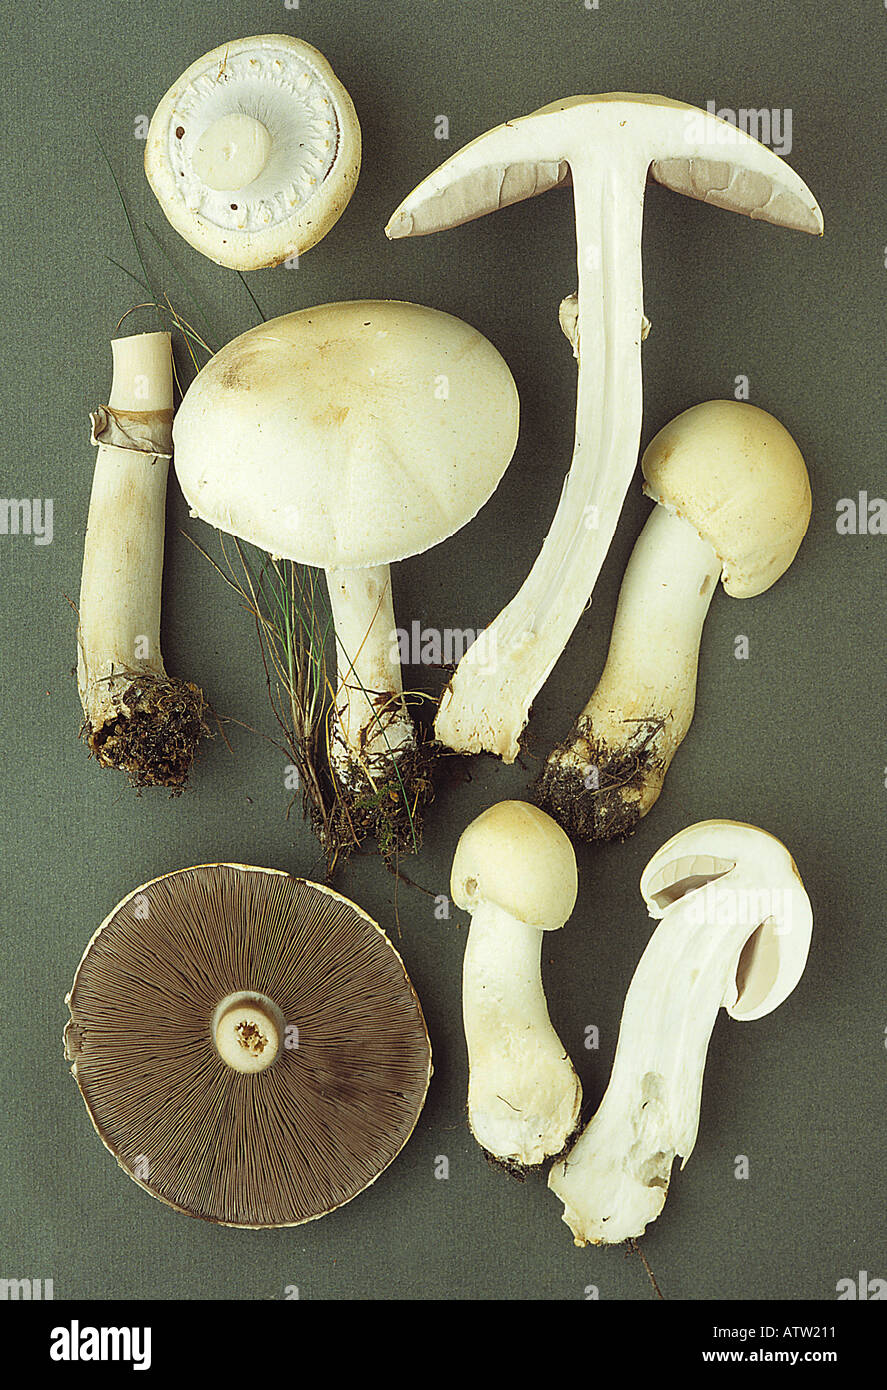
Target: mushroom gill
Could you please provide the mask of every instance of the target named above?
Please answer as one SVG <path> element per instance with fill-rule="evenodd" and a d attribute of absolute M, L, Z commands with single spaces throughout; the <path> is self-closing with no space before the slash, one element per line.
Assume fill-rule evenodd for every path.
<path fill-rule="evenodd" d="M 64 1048 L 94 1125 L 119 1164 L 146 1190 L 175 1208 L 221 1224 L 254 1228 L 300 1224 L 345 1204 L 375 1180 L 406 1143 L 421 1111 L 431 1074 L 430 1046 L 422 1011 L 403 964 L 382 930 L 354 904 L 325 887 L 276 871 L 220 863 L 179 870 L 136 889 L 108 916 L 83 955 L 68 999 L 71 1015 Z M 244 1065 L 230 1058 L 242 1046 Z"/>

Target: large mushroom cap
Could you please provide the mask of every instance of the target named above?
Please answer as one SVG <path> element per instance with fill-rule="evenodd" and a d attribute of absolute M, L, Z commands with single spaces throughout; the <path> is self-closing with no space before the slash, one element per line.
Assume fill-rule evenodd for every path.
<path fill-rule="evenodd" d="M 201 519 L 277 555 L 322 568 L 375 566 L 416 554 L 447 538 L 471 519 L 495 489 L 513 454 L 518 432 L 518 394 L 507 364 L 484 336 L 461 320 L 430 308 L 392 301 L 351 301 L 297 311 L 251 329 L 227 345 L 200 372 L 185 395 L 174 422 L 175 467 L 187 501 Z"/>
<path fill-rule="evenodd" d="M 168 220 L 184 239 L 215 262 L 241 271 L 271 266 L 310 248 L 325 235 L 344 210 L 356 185 L 361 161 L 361 131 L 351 98 L 321 53 L 302 40 L 282 35 L 260 35 L 223 44 L 193 63 L 161 100 L 151 120 L 145 151 L 145 174 Z"/>
<path fill-rule="evenodd" d="M 652 917 L 660 918 L 674 901 L 711 883 L 713 889 L 706 907 L 719 913 L 741 914 L 750 931 L 723 1006 L 737 1020 L 757 1019 L 776 1009 L 795 988 L 805 968 L 812 934 L 813 910 L 792 856 L 779 839 L 753 825 L 727 820 L 713 820 L 696 823 L 675 835 L 654 854 L 641 875 L 640 889 Z M 739 867 L 742 871 L 742 888 L 735 890 L 731 874 Z"/>
<path fill-rule="evenodd" d="M 252 1228 L 298 1224 L 321 1216 L 355 1197 L 377 1178 L 407 1142 L 421 1110 L 431 1074 L 430 1047 L 421 1009 L 401 961 L 383 932 L 358 907 L 328 888 L 276 871 L 225 864 L 183 869 L 138 888 L 116 907 L 93 938 L 80 962 L 68 1001 L 71 1017 L 65 1031 L 65 1052 L 99 1135 L 124 1169 L 147 1191 L 179 1210 L 222 1224 Z"/>
<path fill-rule="evenodd" d="M 578 888 L 577 865 L 571 841 L 560 826 L 542 810 L 529 803 L 507 799 L 485 810 L 464 829 L 456 848 L 451 873 L 451 892 L 456 905 L 472 912 L 480 902 L 492 903 L 520 922 L 543 929 L 558 929 L 564 925 L 574 909 Z"/>
<path fill-rule="evenodd" d="M 806 532 L 811 514 L 811 493 L 808 473 L 801 453 L 789 432 L 769 413 L 749 403 L 732 400 L 712 400 L 687 409 L 661 429 L 644 452 L 642 463 L 646 493 L 688 521 L 712 546 L 723 565 L 722 581 L 728 594 L 741 598 L 754 596 L 768 589 L 789 567 Z"/>

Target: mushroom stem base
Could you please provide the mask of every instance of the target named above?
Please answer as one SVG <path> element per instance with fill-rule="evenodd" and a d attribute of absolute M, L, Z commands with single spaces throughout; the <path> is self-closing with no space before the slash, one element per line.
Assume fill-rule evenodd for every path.
<path fill-rule="evenodd" d="M 322 841 L 334 840 L 335 845 L 324 844 L 328 851 L 355 847 L 368 837 L 374 839 L 383 858 L 390 863 L 398 854 L 417 852 L 421 844 L 421 809 L 433 798 L 433 772 L 439 753 L 438 744 L 417 742 L 403 747 L 393 756 L 385 760 L 384 770 L 372 777 L 358 764 L 351 764 L 349 779 L 343 780 L 340 767 L 336 768 L 336 798 L 329 824 L 321 835 Z"/>
<path fill-rule="evenodd" d="M 133 787 L 165 786 L 176 796 L 184 790 L 199 741 L 210 733 L 206 721 L 210 709 L 202 691 L 195 684 L 162 674 L 127 673 L 110 678 L 118 688 L 109 695 L 101 694 L 101 714 L 92 715 L 88 712 L 82 731 L 91 753 L 101 766 L 125 771 Z"/>
<path fill-rule="evenodd" d="M 658 799 L 672 756 L 674 740 L 669 731 L 670 715 L 651 716 L 633 721 L 624 741 L 615 746 L 596 735 L 593 721 L 581 717 L 566 740 L 557 746 L 534 785 L 534 799 L 569 832 L 585 840 L 607 840 L 629 836 Z"/>

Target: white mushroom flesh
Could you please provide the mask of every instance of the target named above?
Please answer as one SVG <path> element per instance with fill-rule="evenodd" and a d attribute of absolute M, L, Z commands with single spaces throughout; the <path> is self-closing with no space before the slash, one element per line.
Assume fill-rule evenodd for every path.
<path fill-rule="evenodd" d="M 762 831 L 725 822 L 711 822 L 681 833 L 686 844 L 698 829 L 697 845 L 709 838 L 718 854 L 680 853 L 670 864 L 661 850 L 641 881 L 652 914 L 662 916 L 635 971 L 626 997 L 610 1081 L 600 1107 L 566 1158 L 551 1169 L 548 1185 L 564 1204 L 563 1217 L 578 1244 L 614 1244 L 640 1235 L 663 1208 L 676 1155 L 686 1164 L 696 1143 L 705 1060 L 713 1026 L 721 1006 L 738 1018 L 754 1018 L 775 1008 L 799 979 L 806 958 L 812 921 L 809 902 L 785 847 Z M 775 968 L 767 953 L 777 942 L 785 962 Z M 750 958 L 762 937 L 768 939 L 760 961 Z M 732 836 L 738 862 L 723 857 Z"/>
<path fill-rule="evenodd" d="M 462 222 L 571 180 L 574 194 L 579 288 L 577 304 L 562 305 L 561 322 L 580 362 L 573 459 L 548 536 L 525 584 L 463 658 L 441 702 L 435 729 L 440 740 L 460 752 L 490 751 L 513 762 L 532 701 L 550 673 L 588 601 L 609 546 L 636 463 L 642 408 L 640 345 L 650 326 L 643 312 L 641 264 L 642 210 L 647 175 L 676 190 L 759 219 L 821 233 L 822 216 L 806 184 L 769 149 L 710 114 L 663 97 L 618 93 L 560 101 L 478 137 L 439 168 L 403 201 L 385 228 L 390 238 L 420 234 Z M 485 657 L 489 649 L 497 653 L 493 667 Z"/>

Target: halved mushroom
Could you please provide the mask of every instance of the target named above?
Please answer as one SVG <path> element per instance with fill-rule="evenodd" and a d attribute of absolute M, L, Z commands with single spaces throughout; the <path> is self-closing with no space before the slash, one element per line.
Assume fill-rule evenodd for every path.
<path fill-rule="evenodd" d="M 564 1202 L 564 1217 L 577 1245 L 618 1243 L 641 1234 L 664 1207 L 674 1157 L 682 1156 L 682 1169 L 692 1153 L 697 1136 L 704 1066 L 709 1040 L 721 1006 L 737 1020 L 758 1019 L 778 1007 L 798 984 L 806 962 L 812 931 L 812 908 L 791 855 L 779 840 L 754 826 L 725 820 L 700 822 L 673 836 L 651 859 L 641 877 L 641 890 L 651 916 L 659 922 L 635 972 L 626 997 L 610 1081 L 599 1108 L 568 1155 L 549 1173 L 549 1187 Z"/>
<path fill-rule="evenodd" d="M 605 669 L 569 736 L 550 755 L 536 786 L 539 801 L 572 833 L 589 840 L 628 835 L 655 804 L 672 760 L 691 725 L 695 707 L 698 660 L 703 625 L 719 580 L 732 598 L 751 598 L 769 589 L 790 566 L 807 530 L 811 513 L 811 490 L 805 462 L 791 434 L 771 415 L 752 404 L 719 399 L 691 407 L 666 425 L 649 444 L 642 458 L 645 492 L 657 502 L 635 546 L 623 578 Z"/>
<path fill-rule="evenodd" d="M 518 429 L 518 396 L 510 371 L 496 349 L 474 328 L 440 311 L 396 301 L 353 301 L 300 310 L 249 330 L 222 349 L 196 376 L 177 413 L 174 428 L 176 473 L 194 515 L 273 554 L 326 570 L 339 656 L 339 680 L 330 748 L 343 795 L 354 805 L 370 797 L 375 807 L 386 781 L 405 787 L 412 801 L 414 777 L 427 782 L 427 765 L 410 769 L 416 739 L 404 700 L 388 564 L 431 548 L 467 523 L 494 491 L 514 452 Z"/>
<path fill-rule="evenodd" d="M 315 1219 L 346 1203 L 374 1182 L 407 1142 L 421 1111 L 431 1075 L 431 1051 L 421 1007 L 400 958 L 383 932 L 358 906 L 329 888 L 273 870 L 218 863 L 180 870 L 136 888 L 114 909 L 88 944 L 67 999 L 71 1016 L 65 1030 L 65 1053 L 99 1136 L 124 1170 L 146 1191 L 180 1211 L 222 1224 L 250 1228 L 293 1225 Z"/>
<path fill-rule="evenodd" d="M 186 241 L 217 263 L 242 271 L 273 266 L 314 246 L 337 221 L 354 191 L 361 162 L 361 131 L 351 98 L 321 53 L 302 40 L 285 35 L 260 35 L 223 44 L 193 63 L 161 100 L 150 123 L 145 153 L 146 176 L 168 220 Z"/>
<path fill-rule="evenodd" d="M 463 1019 L 469 1059 L 468 1119 L 473 1134 L 487 1154 L 513 1170 L 534 1166 L 561 1152 L 577 1126 L 581 1101 L 581 1086 L 569 1056 L 551 1023 L 541 977 L 541 953 L 544 934 L 561 928 L 572 913 L 577 893 L 577 866 L 571 842 L 557 824 L 537 807 L 518 801 L 505 801 L 488 808 L 463 831 L 454 854 L 450 890 L 457 905 L 472 914 L 463 967 Z"/>

